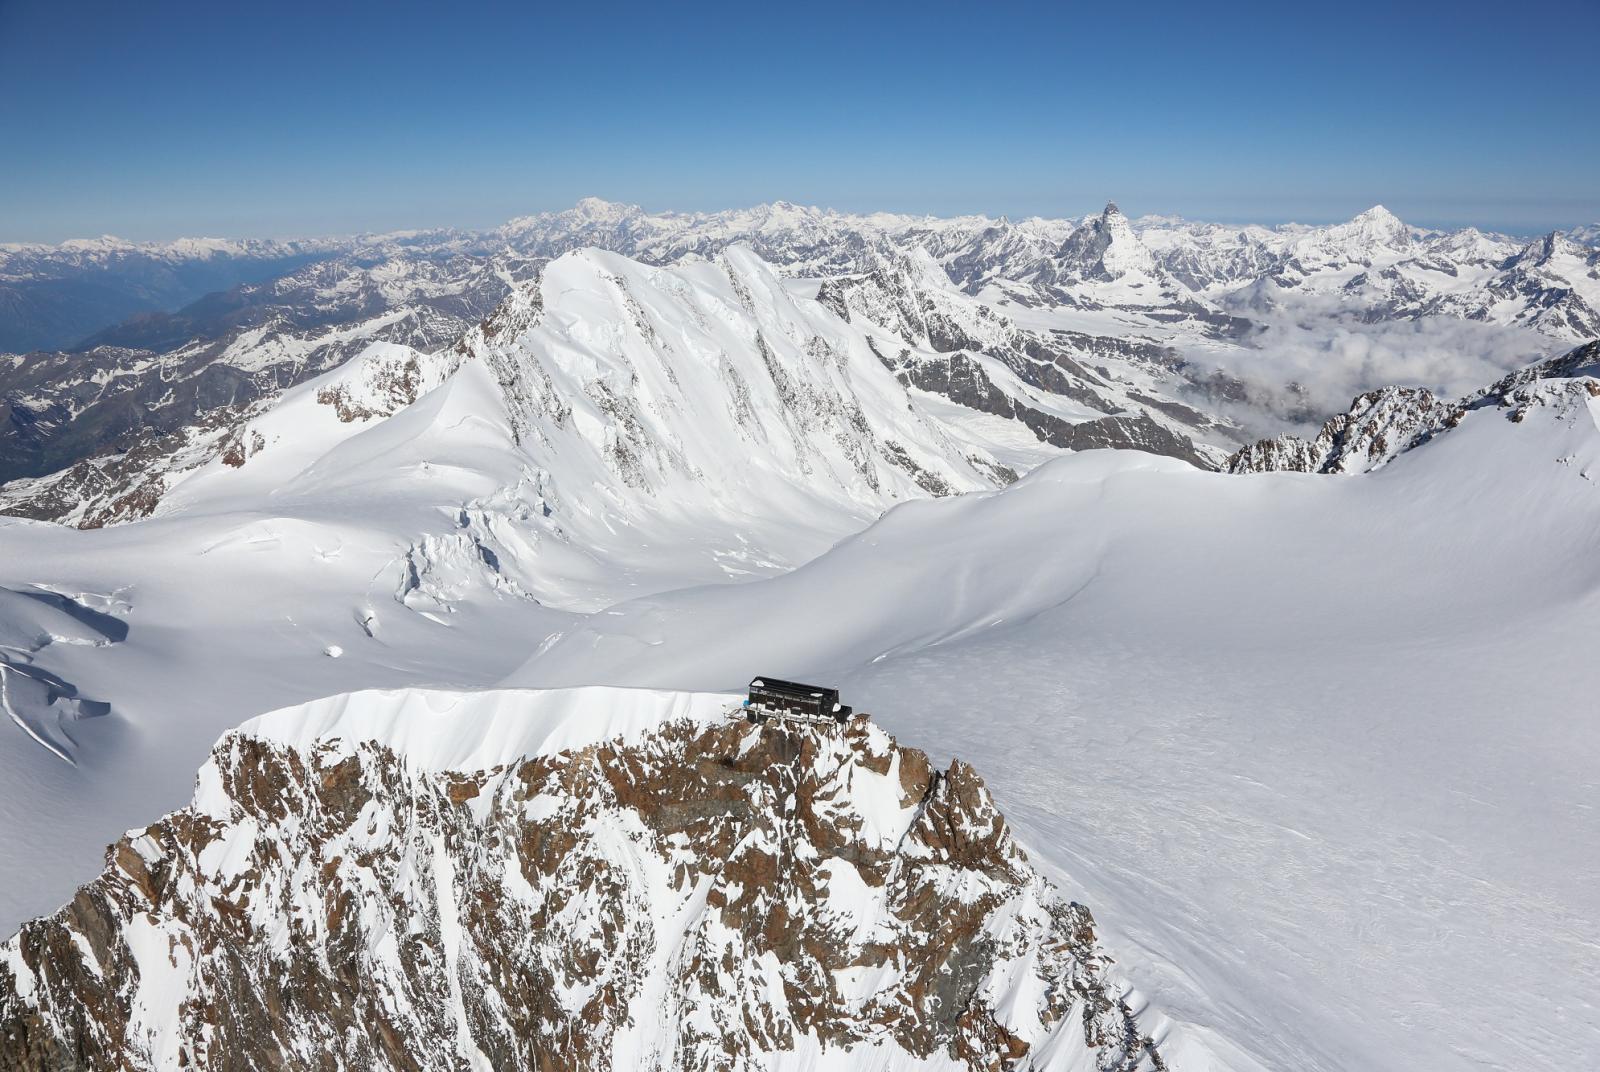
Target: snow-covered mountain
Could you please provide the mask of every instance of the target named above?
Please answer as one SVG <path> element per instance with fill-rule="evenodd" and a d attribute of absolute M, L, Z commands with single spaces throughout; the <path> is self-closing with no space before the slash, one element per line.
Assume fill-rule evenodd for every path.
<path fill-rule="evenodd" d="M 1595 853 L 1580 807 L 1599 743 L 1570 720 L 1573 701 L 1600 688 L 1584 650 L 1600 603 L 1595 551 L 1600 405 L 1590 357 L 1533 367 L 1450 428 L 1370 473 L 1339 479 L 1300 473 L 1219 474 L 1133 450 L 1070 453 L 1003 488 L 930 500 L 908 472 L 866 447 L 881 484 L 873 494 L 823 407 L 783 408 L 779 392 L 751 392 L 769 436 L 742 442 L 754 482 L 709 468 L 692 428 L 738 428 L 735 413 L 681 405 L 627 299 L 673 352 L 698 351 L 745 330 L 740 285 L 780 351 L 808 380 L 799 400 L 874 368 L 909 440 L 924 404 L 870 350 L 864 293 L 845 321 L 747 253 L 658 270 L 598 252 L 565 257 L 542 276 L 540 302 L 513 303 L 448 355 L 379 348 L 337 375 L 302 385 L 253 425 L 239 466 L 215 459 L 173 486 L 152 518 L 89 532 L 15 519 L 0 529 L 8 645 L 0 682 L 21 746 L 0 753 L 6 828 L 0 871 L 32 878 L 3 892 L 11 919 L 54 913 L 122 824 L 172 808 L 216 736 L 255 711 L 364 687 L 624 684 L 722 692 L 762 669 L 838 682 L 887 729 L 980 768 L 1038 872 L 1090 903 L 1164 1059 L 1223 1069 L 1475 1067 L 1482 1062 L 1600 1052 L 1600 1034 L 1559 1010 L 1587 998 L 1581 922 L 1600 909 L 1571 860 Z M 148 851 L 226 902 L 312 922 L 266 886 L 214 884 L 221 848 L 182 857 L 182 840 Z M 76 904 L 145 931 L 135 875 L 114 869 Z M 84 964 L 72 908 L 15 947 Z M 408 776 L 385 784 L 398 814 L 428 816 L 449 782 Z M 421 948 L 445 955 L 432 878 L 417 878 Z M 469 734 L 439 734 L 451 771 L 494 770 Z M 456 1020 L 407 1011 L 418 1045 L 456 1046 Z M 782 492 L 773 469 L 804 449 L 823 481 Z M 395 716 L 375 711 L 363 733 L 343 732 L 364 786 L 372 776 L 353 739 L 383 739 Z M 605 413 L 605 384 L 637 375 L 637 414 Z M 835 359 L 807 364 L 796 341 L 825 326 Z M 124 987 L 139 941 L 102 981 L 78 974 L 69 985 Z M 453 875 L 506 873 L 452 850 Z M 671 449 L 624 449 L 633 422 Z M 784 415 L 813 414 L 824 433 L 809 441 Z M 599 302 L 611 333 L 573 334 L 591 315 Z M 417 850 L 412 876 L 433 875 L 432 843 Z M 1471 967 L 1489 961 L 1500 982 L 1484 992 Z M 461 966 L 454 974 L 466 995 L 486 977 Z M 561 463 L 541 473 L 522 443 Z M 30 1039 L 68 1030 L 31 1019 Z M 870 522 L 896 489 L 910 500 Z M 686 395 L 720 396 L 679 376 Z"/>
<path fill-rule="evenodd" d="M 614 484 L 617 504 L 679 478 L 693 483 L 683 494 L 772 495 L 757 482 L 774 481 L 836 502 L 852 513 L 916 494 L 944 494 L 1007 481 L 1060 450 L 1120 445 L 1170 454 L 1204 466 L 1220 464 L 1233 428 L 1176 401 L 1180 382 L 1167 367 L 1124 352 L 1097 353 L 1091 341 L 1037 337 L 955 289 L 929 256 L 873 255 L 869 272 L 814 284 L 789 280 L 744 247 L 732 247 L 709 262 L 693 257 L 661 269 L 592 249 L 563 255 L 449 348 L 437 351 L 370 341 L 416 325 L 410 317 L 387 312 L 357 331 L 316 336 L 310 343 L 260 335 L 234 345 L 264 362 L 263 376 L 278 375 L 287 362 L 328 361 L 350 346 L 366 345 L 359 358 L 280 397 L 244 394 L 225 411 L 166 436 L 159 444 L 83 461 L 56 475 L 12 482 L 0 495 L 6 511 L 91 527 L 151 515 L 203 467 L 217 489 L 257 483 L 230 473 L 281 442 L 301 461 L 322 441 L 309 432 L 321 422 L 297 417 L 312 401 L 333 406 L 345 426 L 388 416 L 470 360 L 488 367 L 501 397 L 492 412 L 512 422 L 512 441 L 550 485 Z M 582 461 L 561 443 L 586 436 Z M 267 455 L 277 488 L 297 474 L 279 471 Z M 769 463 L 729 467 L 731 454 Z M 584 476 L 603 460 L 605 477 Z M 1090 371 L 1079 360 L 1099 360 L 1101 372 Z M 720 487 L 736 471 L 742 484 Z"/>
<path fill-rule="evenodd" d="M 279 278 L 206 298 L 175 314 L 148 315 L 98 333 L 84 349 L 0 358 L 0 482 L 55 473 L 62 487 L 56 499 L 75 500 L 88 493 L 117 454 L 150 459 L 176 449 L 184 438 L 233 426 L 249 406 L 336 366 L 373 341 L 389 341 L 428 351 L 447 346 L 496 307 L 517 281 L 533 277 L 542 262 L 517 255 L 414 257 L 401 245 L 311 264 Z M 41 500 L 33 516 L 56 517 L 61 508 Z M 81 464 L 88 458 L 103 458 L 91 467 Z"/>
<path fill-rule="evenodd" d="M 1600 1021 L 1587 1013 L 1600 995 L 1588 938 L 1600 910 L 1593 866 L 1600 844 L 1588 813 L 1600 743 L 1588 714 L 1600 689 L 1600 664 L 1588 652 L 1600 617 L 1600 385 L 1590 348 L 1490 391 L 1451 428 L 1373 471 L 1339 478 L 1291 472 L 1216 475 L 1128 450 L 1078 454 L 1049 463 L 1003 491 L 906 505 L 802 568 L 769 580 L 637 599 L 567 628 L 506 681 L 539 687 L 609 681 L 663 688 L 726 687 L 744 666 L 835 683 L 889 728 L 975 762 L 1025 843 L 1085 885 L 1110 947 L 1155 1008 L 1233 1042 L 1267 1068 L 1468 1069 L 1560 1064 L 1568 1054 L 1600 1055 Z"/>
<path fill-rule="evenodd" d="M 210 286 L 243 285 L 170 313 L 180 288 L 154 291 L 136 319 L 114 325 L 115 312 L 74 333 L 78 348 L 0 359 L 0 482 L 63 472 L 90 458 L 168 453 L 189 431 L 236 425 L 243 407 L 329 369 L 366 341 L 381 339 L 431 351 L 448 345 L 554 257 L 592 245 L 656 266 L 744 245 L 792 278 L 840 278 L 865 273 L 886 256 L 930 256 L 955 285 L 1039 335 L 1068 333 L 1088 342 L 1076 355 L 1137 345 L 1175 369 L 1164 392 L 1201 416 L 1188 425 L 1230 426 L 1253 389 L 1233 380 L 1262 323 L 1339 316 L 1370 323 L 1469 320 L 1526 331 L 1525 357 L 1535 356 L 1544 339 L 1582 341 L 1600 330 L 1600 254 L 1576 232 L 1524 243 L 1475 231 L 1427 232 L 1408 227 L 1380 207 L 1333 227 L 1229 227 L 1156 217 L 1130 221 L 1113 207 L 1081 220 L 943 219 L 886 214 L 850 215 L 782 203 L 719 213 L 647 213 L 636 207 L 586 199 L 570 210 L 519 219 L 486 232 L 430 231 L 295 243 L 228 243 L 205 239 L 145 247 L 105 240 L 54 247 L 7 247 L 0 274 L 30 285 L 46 278 L 74 284 L 122 263 L 209 272 Z M 50 518 L 102 480 L 81 467 L 30 511 Z M 1274 373 L 1269 352 L 1257 363 L 1257 389 L 1280 390 L 1295 377 L 1292 369 Z M 77 311 L 92 320 L 92 302 Z"/>
<path fill-rule="evenodd" d="M 1555 339 L 1580 342 L 1600 333 L 1600 259 L 1578 239 L 1555 232 L 1530 242 L 1468 229 L 1435 233 L 1410 227 L 1379 205 L 1345 223 L 1326 227 L 1230 228 L 1157 218 L 1141 222 L 1139 237 L 1155 251 L 1160 264 L 1188 286 L 1239 314 L 1273 305 L 1293 311 L 1307 300 L 1334 298 L 1342 311 L 1369 321 L 1442 317 L 1532 328 Z"/>
<path fill-rule="evenodd" d="M 177 308 L 212 292 L 272 278 L 335 252 L 341 243 L 325 240 L 289 241 L 183 239 L 168 243 L 130 243 L 105 235 L 97 239 L 71 241 L 55 246 L 32 244 L 0 244 L 0 353 L 69 346 L 124 318 L 155 310 Z"/>
<path fill-rule="evenodd" d="M 957 760 L 942 770 L 863 720 L 832 730 L 728 722 L 729 697 L 592 689 L 569 692 L 363 693 L 265 715 L 221 740 L 200 773 L 193 803 L 108 848 L 105 871 L 55 916 L 29 924 L 0 949 L 0 1031 L 7 1067 L 164 1068 L 311 1066 L 394 1068 L 739 1069 L 1045 1067 L 1086 1072 L 1158 1070 L 1167 1066 L 1109 971 L 1088 908 L 1067 900 L 1028 861 L 975 770 Z"/>
<path fill-rule="evenodd" d="M 1592 247 L 1600 247 L 1600 223 L 1591 223 L 1573 228 L 1566 232 L 1566 237 L 1581 245 Z"/>
<path fill-rule="evenodd" d="M 0 1055 L 116 1050 L 156 1066 L 253 1045 L 405 1064 L 398 1052 L 494 1064 L 578 1021 L 605 1052 L 695 1055 L 705 1031 L 806 1066 L 997 1067 L 1025 1042 L 1046 1068 L 1137 1062 L 1232 1072 L 1552 1065 L 1600 1054 L 1587 940 L 1600 882 L 1573 861 L 1600 857 L 1585 810 L 1600 745 L 1580 715 L 1600 684 L 1587 648 L 1600 616 L 1600 383 L 1593 344 L 1544 357 L 1572 326 L 1589 256 L 1578 243 L 1422 232 L 1375 211 L 1342 228 L 1226 228 L 1171 220 L 935 221 L 795 209 L 673 218 L 589 202 L 496 234 L 390 236 L 379 255 L 302 265 L 274 308 L 271 284 L 243 289 L 224 357 L 169 360 L 206 309 L 137 324 L 101 383 L 91 357 L 5 359 L 13 371 L 61 360 L 29 390 L 72 396 L 60 432 L 93 423 L 98 389 L 185 393 L 246 368 L 264 371 L 258 389 L 199 404 L 158 436 L 103 444 L 63 471 L 6 483 L 3 508 L 69 522 L 0 517 L 0 703 L 16 733 L 0 759 L 0 876 L 0 931 L 38 917 L 0 956 Z M 1318 435 L 1240 450 L 1252 382 L 1229 371 L 1283 339 L 1262 326 L 1458 322 L 1428 303 L 1517 279 L 1483 314 L 1538 359 L 1510 376 L 1501 356 L 1472 390 L 1372 389 Z M 949 868 L 883 772 L 912 753 L 868 730 L 808 752 L 787 736 L 662 720 L 714 702 L 760 671 L 831 682 L 951 779 L 971 760 L 993 792 L 951 795 L 976 856 Z M 626 938 L 642 920 L 708 948 L 741 952 L 782 965 L 765 1007 L 788 1034 L 658 1002 L 652 979 L 708 1001 L 775 977 L 659 967 Z M 757 795 L 839 776 L 851 791 L 750 827 L 800 853 L 778 876 L 717 886 L 759 846 L 686 814 L 735 783 Z M 553 725 L 524 690 L 620 685 L 664 690 L 624 727 L 617 696 Z M 929 977 L 885 939 L 916 905 L 984 922 L 918 948 Z M 1051 886 L 1095 907 L 1095 937 L 1059 945 L 1052 905 L 1087 923 Z M 81 896 L 119 830 L 182 806 L 196 766 L 207 772 L 191 806 L 126 839 Z M 304 988 L 327 997 L 326 1013 L 250 998 Z M 382 979 L 392 1003 L 363 1006 L 350 967 Z M 560 847 L 575 869 L 543 877 L 526 863 Z M 614 895 L 628 926 L 583 931 Z M 248 1006 L 261 1020 L 221 1027 L 206 1009 Z M 938 880 L 896 901 L 928 851 Z M 948 1019 L 947 966 L 973 1015 Z M 605 750 L 604 778 L 562 780 Z M 240 734 L 212 744 L 248 717 L 291 706 Z"/>

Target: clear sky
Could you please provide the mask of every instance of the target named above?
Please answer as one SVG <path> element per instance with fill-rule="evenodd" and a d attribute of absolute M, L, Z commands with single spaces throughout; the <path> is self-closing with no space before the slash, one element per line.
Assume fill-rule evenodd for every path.
<path fill-rule="evenodd" d="M 108 233 L 139 239 L 194 235 L 283 236 L 446 225 L 485 226 L 594 195 L 660 209 L 705 210 L 782 199 L 849 210 L 1069 215 L 1117 200 L 1127 212 L 1269 222 L 1343 219 L 1379 201 L 1415 224 L 1470 223 L 1525 232 L 1600 220 L 1600 111 L 1592 58 L 1600 32 L 1600 2 L 1161 4 L 837 4 L 821 0 L 782 4 L 408 3 L 0 0 L 0 241 L 50 241 Z"/>

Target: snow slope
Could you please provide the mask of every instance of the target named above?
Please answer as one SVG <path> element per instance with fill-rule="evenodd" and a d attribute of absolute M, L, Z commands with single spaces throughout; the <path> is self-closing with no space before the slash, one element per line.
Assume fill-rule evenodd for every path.
<path fill-rule="evenodd" d="M 214 449 L 152 470 L 129 494 L 148 495 L 145 521 L 84 531 L 12 519 L 0 520 L 0 586 L 23 594 L 41 588 L 83 609 L 108 612 L 122 635 L 115 643 L 38 643 L 66 633 L 60 610 L 25 596 L 6 599 L 0 652 L 16 747 L 0 750 L 1 872 L 30 875 L 29 882 L 0 884 L 0 930 L 53 906 L 81 880 L 128 817 L 174 808 L 206 748 L 223 730 L 262 710 L 354 688 L 419 684 L 480 685 L 498 680 L 579 613 L 595 612 L 633 595 L 774 574 L 812 559 L 899 500 L 990 487 L 1007 477 L 985 446 L 988 426 L 948 433 L 873 352 L 862 329 L 843 321 L 746 251 L 737 251 L 663 270 L 597 251 L 569 254 L 454 348 L 431 354 L 383 342 L 261 407 Z M 1036 440 L 1030 451 L 1001 439 L 1013 464 L 1056 453 Z"/>
<path fill-rule="evenodd" d="M 1548 1065 L 1600 1057 L 1592 942 L 1596 904 L 1594 636 L 1600 580 L 1596 403 L 1582 380 L 1553 386 L 1536 406 L 1482 409 L 1370 475 L 1220 475 L 1134 451 L 1092 451 L 1051 462 L 1003 492 L 998 467 L 1039 460 L 1011 423 L 900 381 L 868 340 L 894 333 L 859 301 L 846 321 L 796 282 L 738 249 L 660 269 L 597 251 L 564 256 L 455 347 L 434 354 L 385 344 L 254 409 L 217 454 L 150 471 L 158 485 L 145 521 L 93 531 L 0 519 L 0 656 L 12 747 L 0 750 L 0 875 L 0 930 L 60 905 L 120 829 L 178 805 L 216 735 L 261 710 L 369 687 L 626 684 L 722 691 L 758 672 L 835 679 L 904 739 L 976 762 L 1025 844 L 1097 907 L 1137 989 L 1189 1027 L 1199 1053 L 1244 1048 L 1228 1067 L 1388 1068 Z M 1126 378 L 1099 371 L 1068 386 L 1132 394 Z M 907 361 L 943 360 L 925 323 Z M 1060 419 L 1090 415 L 1028 392 Z"/>
<path fill-rule="evenodd" d="M 689 590 L 632 602 L 569 630 L 508 680 L 526 685 L 607 681 L 666 687 L 733 688 L 750 670 L 840 682 L 848 698 L 896 732 L 976 762 L 1027 843 L 1084 884 L 1137 983 L 1162 1010 L 1237 1042 L 1268 1067 L 1332 1069 L 1556 1067 L 1600 1061 L 1600 979 L 1592 939 L 1600 911 L 1600 839 L 1593 812 L 1600 766 L 1600 666 L 1591 649 L 1600 615 L 1600 399 L 1551 384 L 1551 405 L 1471 411 L 1454 430 L 1364 476 L 1214 475 L 1129 452 L 1093 452 L 1053 462 L 1003 492 L 904 506 L 801 570 L 738 588 Z"/>

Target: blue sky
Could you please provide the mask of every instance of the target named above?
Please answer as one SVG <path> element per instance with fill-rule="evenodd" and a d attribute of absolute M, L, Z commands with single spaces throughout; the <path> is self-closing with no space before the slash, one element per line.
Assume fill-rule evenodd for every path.
<path fill-rule="evenodd" d="M 1589 55 L 1600 36 L 1600 3 L 1578 3 L 1257 5 L 965 4 L 539 4 L 79 3 L 0 0 L 0 241 L 53 241 L 108 232 L 137 239 L 192 235 L 295 235 L 446 225 L 485 226 L 594 195 L 660 209 L 709 210 L 780 199 L 852 210 L 1069 215 L 1116 200 L 1130 213 L 1165 212 L 1227 220 L 1335 220 L 1380 201 L 1415 224 L 1464 223 L 1530 232 L 1600 219 L 1600 118 Z"/>

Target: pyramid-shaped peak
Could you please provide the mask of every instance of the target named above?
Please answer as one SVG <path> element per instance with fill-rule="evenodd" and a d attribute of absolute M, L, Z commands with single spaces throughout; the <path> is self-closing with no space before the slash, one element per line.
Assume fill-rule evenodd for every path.
<path fill-rule="evenodd" d="M 1527 243 L 1517 258 L 1519 263 L 1530 264 L 1543 264 L 1555 257 L 1564 255 L 1583 256 L 1586 251 L 1582 246 L 1560 231 L 1552 231 Z"/>
<path fill-rule="evenodd" d="M 1407 233 L 1407 227 L 1402 220 L 1382 205 L 1378 204 L 1360 213 L 1351 220 L 1351 224 L 1368 233 L 1391 234 Z"/>
<path fill-rule="evenodd" d="M 1381 250 L 1399 251 L 1408 248 L 1413 241 L 1409 227 L 1382 205 L 1375 205 L 1344 223 L 1335 225 L 1313 232 L 1310 242 L 1339 257 L 1366 263 Z"/>

